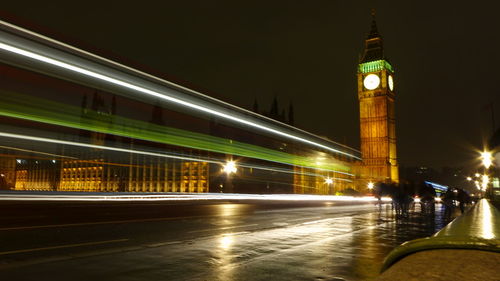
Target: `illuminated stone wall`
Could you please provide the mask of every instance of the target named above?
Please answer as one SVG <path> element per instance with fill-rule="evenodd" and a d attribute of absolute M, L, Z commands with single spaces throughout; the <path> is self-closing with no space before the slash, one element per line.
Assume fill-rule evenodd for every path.
<path fill-rule="evenodd" d="M 121 164 L 111 163 L 102 159 L 78 160 L 63 160 L 60 164 L 45 160 L 30 160 L 20 159 L 15 172 L 15 190 L 48 190 L 90 192 L 190 192 L 198 193 L 208 192 L 208 163 L 200 162 L 169 161 L 166 159 L 148 158 L 146 159 L 133 159 L 132 164 Z"/>
<path fill-rule="evenodd" d="M 353 177 L 348 175 L 337 173 L 327 172 L 310 168 L 294 167 L 293 188 L 295 194 L 307 194 L 330 195 L 335 195 L 349 188 L 353 188 Z"/>
<path fill-rule="evenodd" d="M 59 170 L 57 161 L 44 159 L 16 159 L 15 186 L 14 184 L 16 190 L 39 190 L 43 191 L 56 190 L 59 182 Z"/>

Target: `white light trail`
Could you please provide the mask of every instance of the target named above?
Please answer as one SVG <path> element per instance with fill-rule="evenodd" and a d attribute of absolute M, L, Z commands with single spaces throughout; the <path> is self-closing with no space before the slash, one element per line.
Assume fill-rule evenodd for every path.
<path fill-rule="evenodd" d="M 95 59 L 99 60 L 120 68 L 126 69 L 132 72 L 152 79 L 188 92 L 224 105 L 228 107 L 243 111 L 244 112 L 251 115 L 257 115 L 261 118 L 266 119 L 272 122 L 278 123 L 283 126 L 289 127 L 295 130 L 320 138 L 322 138 L 304 130 L 300 129 L 265 116 L 259 115 L 254 112 L 217 99 L 194 90 L 161 78 L 154 76 L 150 74 L 103 57 L 97 55 L 75 47 L 29 30 L 4 21 L 0 20 L 0 24 L 25 34 L 29 34 L 30 37 L 37 38 L 65 48 Z M 338 145 L 354 151 L 359 151 L 342 144 L 336 143 Z M 330 142 L 334 141 L 328 140 Z"/>
<path fill-rule="evenodd" d="M 116 85 L 130 89 L 147 95 L 152 96 L 171 102 L 190 108 L 207 113 L 243 124 L 285 137 L 302 142 L 331 151 L 337 153 L 349 156 L 361 160 L 361 158 L 354 155 L 325 145 L 306 139 L 284 132 L 259 124 L 222 112 L 203 106 L 199 105 L 154 91 L 137 85 L 111 77 L 77 66 L 23 49 L 0 42 L 0 49 L 26 57 L 55 66 L 101 80 Z"/>
<path fill-rule="evenodd" d="M 61 158 L 76 159 L 78 158 L 73 157 L 65 156 L 57 154 L 48 153 L 39 151 L 24 149 L 17 148 L 13 147 L 5 146 L 0 146 L 0 148 L 25 152 L 34 153 L 43 155 L 54 156 Z"/>
<path fill-rule="evenodd" d="M 277 168 L 266 167 L 257 165 L 252 165 L 241 163 L 237 164 L 241 167 L 248 168 L 265 170 L 278 172 L 285 173 L 296 174 L 314 176 L 325 176 L 317 173 L 301 172 L 297 172 L 293 170 L 289 169 Z M 339 174 L 351 176 L 351 177 L 355 175 L 353 174 L 340 171 L 339 171 L 324 169 L 314 168 L 321 171 L 332 172 L 335 174 Z M 352 180 L 345 178 L 336 177 L 332 177 L 333 180 L 339 181 L 345 181 L 352 182 Z M 294 166 L 301 167 L 306 167 L 304 166 L 296 165 Z M 281 164 L 285 164 L 289 165 L 291 164 L 283 163 Z M 280 163 L 282 162 L 277 162 Z"/>
<path fill-rule="evenodd" d="M 224 168 L 223 161 L 212 160 L 205 158 L 196 158 L 179 156 L 175 155 L 143 151 L 121 148 L 112 147 L 97 145 L 76 142 L 52 139 L 48 138 L 39 137 L 15 134 L 3 132 L 0 132 L 0 137 L 4 137 L 27 140 L 66 145 L 89 148 L 129 153 L 168 158 L 191 161 L 212 163 L 217 164 L 221 164 Z M 256 169 L 272 171 L 288 173 L 312 175 L 316 176 L 319 174 L 305 173 L 298 173 L 294 171 L 287 171 L 283 169 L 278 169 L 271 167 L 260 166 L 252 165 L 247 165 L 241 164 L 242 167 L 254 168 Z M 352 177 L 352 174 L 331 170 L 326 170 L 330 172 L 351 175 Z M 335 178 L 337 180 L 350 181 L 352 180 L 340 178 Z M 77 159 L 78 158 L 68 157 L 67 158 Z"/>
<path fill-rule="evenodd" d="M 51 192 L 51 194 L 10 194 L 6 193 L 0 194 L 0 201 L 189 201 L 212 200 L 233 200 L 276 201 L 305 202 L 303 201 L 317 202 L 326 201 L 349 202 L 378 202 L 377 198 L 370 196 L 360 197 L 328 195 L 314 195 L 292 194 L 231 194 L 209 193 L 163 194 L 143 194 L 133 195 L 129 194 L 119 195 L 98 195 L 95 193 L 91 193 L 83 195 L 78 194 L 70 195 L 60 195 L 55 192 Z M 391 198 L 387 197 L 381 197 L 382 202 L 391 202 Z"/>
<path fill-rule="evenodd" d="M 35 141 L 51 143 L 67 145 L 90 148 L 121 152 L 161 157 L 200 162 L 204 162 L 222 164 L 222 162 L 212 160 L 187 157 L 158 153 L 143 151 L 134 150 L 122 148 L 110 147 L 98 145 L 88 144 L 69 141 L 59 140 L 47 138 L 31 136 L 22 135 L 0 132 L 0 137 L 4 137 L 20 139 Z"/>

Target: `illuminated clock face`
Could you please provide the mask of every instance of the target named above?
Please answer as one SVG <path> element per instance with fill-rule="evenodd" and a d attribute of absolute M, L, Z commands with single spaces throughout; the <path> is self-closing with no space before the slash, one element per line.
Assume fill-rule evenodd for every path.
<path fill-rule="evenodd" d="M 378 75 L 374 74 L 368 74 L 364 79 L 363 84 L 366 89 L 371 90 L 375 89 L 379 86 L 380 82 L 380 79 Z"/>
<path fill-rule="evenodd" d="M 394 83 L 392 75 L 389 75 L 388 78 L 388 85 L 390 90 L 393 91 L 394 85 Z"/>

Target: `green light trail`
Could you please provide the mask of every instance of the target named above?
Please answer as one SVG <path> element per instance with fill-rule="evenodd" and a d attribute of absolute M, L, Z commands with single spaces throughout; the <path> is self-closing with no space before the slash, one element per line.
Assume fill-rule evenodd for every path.
<path fill-rule="evenodd" d="M 350 172 L 350 167 L 339 161 L 323 160 L 319 164 L 314 158 L 291 154 L 267 148 L 213 136 L 170 127 L 153 124 L 120 116 L 104 114 L 87 109 L 85 116 L 81 116 L 81 108 L 26 95 L 4 91 L 2 90 L 0 100 L 0 115 L 49 124 L 126 137 L 206 151 L 264 160 L 274 162 L 340 172 Z"/>

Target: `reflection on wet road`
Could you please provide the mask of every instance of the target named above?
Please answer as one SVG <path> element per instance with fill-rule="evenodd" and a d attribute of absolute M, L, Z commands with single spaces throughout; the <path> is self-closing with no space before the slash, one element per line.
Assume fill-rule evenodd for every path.
<path fill-rule="evenodd" d="M 409 218 L 396 220 L 389 204 L 378 206 L 370 204 L 339 206 L 320 206 L 289 208 L 257 208 L 251 204 L 216 204 L 208 207 L 212 212 L 207 216 L 182 217 L 175 220 L 138 221 L 127 223 L 111 223 L 89 224 L 34 229 L 0 230 L 0 237 L 4 241 L 9 239 L 18 243 L 15 249 L 3 247 L 0 253 L 0 275 L 17 280 L 226 280 L 368 280 L 377 275 L 383 259 L 394 247 L 405 241 L 430 235 L 444 226 L 439 205 L 435 217 L 422 217 L 417 204 Z M 52 248 L 46 246 L 58 247 L 49 237 L 60 237 L 56 242 L 70 247 Z M 90 240 L 104 242 L 91 245 L 77 245 Z M 36 239 L 39 245 L 32 241 L 24 246 L 20 240 Z M 29 251 L 21 253 L 12 252 L 20 248 Z M 45 247 L 49 249 L 36 250 Z"/>

